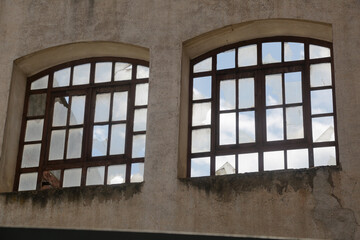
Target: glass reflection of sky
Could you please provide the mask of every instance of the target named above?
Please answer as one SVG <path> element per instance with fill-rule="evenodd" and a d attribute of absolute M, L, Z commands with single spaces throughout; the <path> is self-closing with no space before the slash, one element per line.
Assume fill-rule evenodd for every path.
<path fill-rule="evenodd" d="M 235 49 L 233 49 L 217 54 L 217 70 L 219 70 L 233 68 L 235 67 Z"/>
<path fill-rule="evenodd" d="M 143 182 L 144 176 L 144 163 L 135 163 L 131 165 L 131 173 L 130 182 Z"/>
<path fill-rule="evenodd" d="M 311 91 L 311 113 L 313 114 L 332 113 L 333 111 L 332 89 L 325 89 L 327 90 L 323 90 Z"/>
<path fill-rule="evenodd" d="M 267 43 L 262 43 L 262 61 L 264 64 L 281 62 L 281 42 L 271 42 Z"/>
<path fill-rule="evenodd" d="M 235 80 L 226 80 L 220 82 L 220 110 L 230 110 L 235 109 L 236 100 L 235 95 L 236 93 Z"/>
<path fill-rule="evenodd" d="M 336 165 L 336 152 L 335 147 L 321 147 L 319 148 L 314 148 L 314 165 L 315 167 L 319 166 L 323 166 Z"/>
<path fill-rule="evenodd" d="M 310 44 L 309 49 L 310 55 L 310 59 L 314 59 L 321 58 L 330 57 L 331 53 L 329 48 L 315 45 Z"/>
<path fill-rule="evenodd" d="M 238 172 L 240 173 L 253 172 L 257 172 L 258 170 L 258 153 L 249 153 L 247 154 L 239 154 L 238 157 L 238 168 L 239 168 Z"/>
<path fill-rule="evenodd" d="M 107 151 L 108 131 L 108 125 L 104 125 L 100 126 L 94 126 L 93 136 L 92 155 L 93 156 L 102 156 L 106 155 Z"/>
<path fill-rule="evenodd" d="M 211 77 L 209 76 L 205 76 L 207 77 L 203 77 L 195 78 L 193 80 L 193 100 L 206 99 L 211 98 Z"/>
<path fill-rule="evenodd" d="M 277 170 L 284 169 L 284 152 L 282 151 L 272 151 L 270 152 L 264 152 L 264 170 L 266 171 L 273 170 Z"/>
<path fill-rule="evenodd" d="M 321 117 L 313 118 L 312 121 L 312 129 L 313 141 L 316 142 L 320 142 L 333 141 L 335 140 L 334 131 L 334 121 L 332 116 L 330 117 Z"/>
<path fill-rule="evenodd" d="M 294 103 L 301 103 L 302 101 L 302 89 L 301 72 L 292 72 L 290 73 L 285 73 L 285 99 L 287 104 Z"/>
<path fill-rule="evenodd" d="M 280 74 L 276 74 L 272 75 L 266 75 L 266 104 L 267 106 L 278 105 L 282 104 L 283 100 L 282 99 L 282 75 Z"/>
<path fill-rule="evenodd" d="M 191 161 L 191 177 L 195 177 L 208 176 L 210 175 L 210 157 L 205 157 L 201 158 L 192 158 Z"/>
<path fill-rule="evenodd" d="M 303 60 L 304 58 L 304 44 L 302 43 L 289 42 L 285 42 L 284 45 L 284 51 L 285 61 L 290 61 Z"/>
<path fill-rule="evenodd" d="M 295 149 L 293 150 L 288 150 L 286 151 L 287 155 L 287 168 L 290 169 L 294 169 L 307 168 L 309 167 L 308 154 L 308 149 Z"/>

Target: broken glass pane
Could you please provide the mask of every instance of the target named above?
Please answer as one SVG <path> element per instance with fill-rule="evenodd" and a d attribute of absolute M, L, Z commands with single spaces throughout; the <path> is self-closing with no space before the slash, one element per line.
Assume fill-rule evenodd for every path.
<path fill-rule="evenodd" d="M 246 112 L 240 112 L 239 115 L 239 126 L 238 124 L 239 130 L 239 143 L 248 143 L 255 142 L 255 118 L 254 111 L 248 111 Z"/>
<path fill-rule="evenodd" d="M 236 171 L 235 159 L 235 155 L 229 155 L 227 156 L 216 156 L 215 163 L 215 175 L 221 175 L 234 174 Z"/>
<path fill-rule="evenodd" d="M 327 90 L 323 90 L 311 91 L 311 113 L 314 114 L 331 113 L 333 112 L 333 108 L 332 89 L 325 89 Z"/>
<path fill-rule="evenodd" d="M 53 121 L 52 125 L 55 126 L 65 126 L 67 121 L 67 116 L 69 105 L 69 97 L 57 97 L 59 98 L 55 98 L 54 104 L 53 117 Z"/>
<path fill-rule="evenodd" d="M 211 77 L 209 76 L 205 76 L 207 77 L 203 77 L 195 78 L 193 80 L 193 100 L 206 99 L 211 98 Z"/>
<path fill-rule="evenodd" d="M 49 160 L 59 160 L 63 159 L 64 155 L 65 136 L 65 130 L 53 130 L 51 134 L 50 150 L 49 155 Z"/>
<path fill-rule="evenodd" d="M 32 82 L 31 86 L 31 90 L 44 89 L 46 89 L 48 86 L 48 81 L 49 75 L 47 75 L 45 76 L 40 78 Z"/>
<path fill-rule="evenodd" d="M 212 67 L 212 57 L 210 57 L 194 65 L 193 70 L 194 73 L 202 72 L 211 71 Z"/>
<path fill-rule="evenodd" d="M 134 123 L 133 130 L 136 131 L 144 131 L 146 130 L 147 114 L 147 109 L 145 108 L 143 109 L 136 109 L 134 112 Z"/>
<path fill-rule="evenodd" d="M 37 180 L 38 173 L 36 172 L 34 173 L 24 173 L 20 175 L 20 177 L 18 191 L 23 191 L 36 190 Z"/>
<path fill-rule="evenodd" d="M 271 42 L 267 43 L 262 43 L 262 60 L 263 64 L 281 62 L 281 42 Z"/>
<path fill-rule="evenodd" d="M 69 86 L 70 80 L 70 68 L 66 68 L 55 72 L 54 74 L 53 81 L 53 87 L 60 87 Z"/>
<path fill-rule="evenodd" d="M 28 107 L 27 116 L 42 116 L 45 114 L 46 98 L 46 93 L 42 94 L 36 94 L 30 95 L 29 99 L 29 103 Z"/>
<path fill-rule="evenodd" d="M 201 158 L 192 158 L 191 161 L 191 177 L 195 177 L 210 176 L 210 157 L 203 157 Z"/>
<path fill-rule="evenodd" d="M 104 183 L 104 178 L 105 168 L 104 166 L 100 166 L 98 167 L 89 167 L 87 168 L 86 183 L 87 186 L 92 185 L 103 185 Z"/>
<path fill-rule="evenodd" d="M 314 45 L 310 44 L 310 59 L 314 59 L 321 58 L 330 57 L 330 50 L 329 48 L 316 45 Z"/>
<path fill-rule="evenodd" d="M 230 110 L 235 109 L 236 99 L 235 93 L 236 94 L 235 80 L 226 80 L 220 82 L 220 110 Z"/>
<path fill-rule="evenodd" d="M 83 130 L 82 128 L 78 128 L 76 129 L 70 129 L 69 132 L 67 149 L 67 153 L 66 158 L 69 159 L 76 158 L 80 158 L 81 156 L 82 148 Z"/>
<path fill-rule="evenodd" d="M 245 154 L 239 154 L 238 157 L 238 168 L 239 168 L 238 172 L 240 173 L 253 172 L 257 172 L 259 171 L 258 164 L 258 153 L 249 153 Z"/>
<path fill-rule="evenodd" d="M 89 83 L 90 71 L 90 64 L 83 64 L 81 65 L 75 66 L 73 72 L 73 85 L 80 85 L 87 84 Z"/>
<path fill-rule="evenodd" d="M 135 106 L 146 105 L 148 104 L 148 83 L 143 83 L 145 84 L 137 84 L 136 87 L 135 102 Z"/>
<path fill-rule="evenodd" d="M 106 93 L 102 94 L 97 94 L 96 97 L 95 116 L 95 122 L 105 122 L 109 120 L 110 101 L 111 94 L 109 93 Z"/>
<path fill-rule="evenodd" d="M 210 132 L 211 134 L 210 128 L 205 128 L 207 129 L 203 129 L 193 130 L 192 133 L 192 142 L 191 151 L 192 153 L 205 152 L 209 152 L 210 150 Z"/>
<path fill-rule="evenodd" d="M 192 126 L 196 126 L 205 125 L 211 124 L 211 103 L 209 102 L 205 102 L 207 103 L 197 103 L 193 104 L 192 124 Z"/>
<path fill-rule="evenodd" d="M 304 60 L 304 44 L 302 43 L 290 42 L 286 42 L 284 43 L 285 61 L 291 61 Z"/>
<path fill-rule="evenodd" d="M 132 156 L 134 158 L 141 158 L 145 157 L 145 152 L 146 136 L 145 134 L 142 134 L 138 135 L 134 135 L 133 138 Z"/>
<path fill-rule="evenodd" d="M 335 147 L 321 147 L 319 148 L 314 148 L 314 165 L 315 167 L 320 166 L 332 166 L 336 165 L 336 154 Z"/>
<path fill-rule="evenodd" d="M 254 45 L 250 45 L 241 47 L 238 48 L 238 67 L 243 67 L 248 66 L 257 65 L 257 46 L 255 43 Z"/>
<path fill-rule="evenodd" d="M 231 144 L 235 144 L 236 142 L 236 113 L 223 113 L 225 114 L 220 114 L 220 120 L 219 135 L 220 133 L 219 139 L 219 143 L 220 145 Z"/>
<path fill-rule="evenodd" d="M 235 67 L 235 49 L 233 49 L 217 54 L 217 70 L 233 68 Z"/>
<path fill-rule="evenodd" d="M 149 67 L 138 65 L 137 67 L 137 71 L 136 78 L 138 79 L 145 78 L 149 78 Z"/>
<path fill-rule="evenodd" d="M 294 150 L 287 150 L 287 168 L 289 169 L 293 169 L 308 168 L 309 166 L 308 153 L 308 149 L 296 149 Z"/>
<path fill-rule="evenodd" d="M 330 86 L 332 85 L 331 70 L 331 64 L 329 63 L 321 63 L 319 64 L 314 64 L 310 65 L 310 81 L 311 87 L 317 87 Z"/>
<path fill-rule="evenodd" d="M 92 154 L 93 157 L 98 156 L 103 156 L 107 154 L 108 134 L 108 125 L 96 125 L 98 126 L 94 126 L 93 135 Z"/>
<path fill-rule="evenodd" d="M 115 92 L 113 98 L 113 102 L 112 119 L 113 121 L 122 120 L 126 120 L 127 114 L 127 106 L 128 92 Z"/>
<path fill-rule="evenodd" d="M 73 169 L 68 169 L 64 170 L 63 183 L 63 187 L 73 187 L 80 186 L 81 182 L 81 175 L 82 169 L 80 168 L 75 168 Z"/>
<path fill-rule="evenodd" d="M 290 107 L 286 108 L 286 123 L 287 139 L 297 139 L 302 138 L 304 137 L 303 120 L 303 110 L 301 106 L 297 106 L 299 107 Z"/>
<path fill-rule="evenodd" d="M 283 109 L 281 108 L 277 108 L 275 109 L 270 109 L 266 110 L 266 115 L 267 135 L 267 141 L 283 140 L 284 139 L 283 132 Z"/>
<path fill-rule="evenodd" d="M 26 125 L 25 142 L 32 141 L 42 140 L 43 124 L 44 120 L 42 119 L 37 119 L 35 120 L 28 120 Z"/>
<path fill-rule="evenodd" d="M 276 74 L 274 75 L 266 75 L 266 105 L 269 106 L 278 105 L 283 103 L 282 96 L 282 75 L 280 74 Z"/>
<path fill-rule="evenodd" d="M 109 185 L 114 184 L 118 184 L 125 183 L 126 175 L 126 164 L 121 164 L 123 165 L 113 165 L 108 167 L 108 171 L 107 184 Z"/>
<path fill-rule="evenodd" d="M 132 64 L 127 63 L 117 62 L 116 64 L 115 62 L 115 67 L 114 80 L 116 81 L 131 80 L 132 74 Z"/>
<path fill-rule="evenodd" d="M 264 171 L 285 169 L 284 168 L 284 151 L 273 151 L 269 152 L 264 152 Z"/>
<path fill-rule="evenodd" d="M 84 116 L 85 104 L 86 96 L 73 96 L 72 99 L 70 115 L 70 125 L 74 125 L 83 124 L 84 120 Z"/>
<path fill-rule="evenodd" d="M 110 155 L 120 154 L 124 154 L 125 143 L 126 125 L 127 124 L 115 124 L 117 125 L 112 125 L 111 136 L 110 151 Z"/>
<path fill-rule="evenodd" d="M 143 182 L 144 178 L 144 163 L 135 163 L 131 165 L 131 173 L 130 182 L 132 183 L 139 182 Z"/>
<path fill-rule="evenodd" d="M 317 118 L 313 118 L 312 121 L 312 126 L 313 142 L 320 142 L 333 141 L 335 140 L 334 131 L 334 124 L 333 117 L 319 117 Z"/>
<path fill-rule="evenodd" d="M 238 86 L 239 96 L 238 101 L 238 105 L 239 109 L 249 108 L 253 108 L 255 106 L 254 99 L 254 78 L 242 78 L 244 79 L 239 79 Z"/>
<path fill-rule="evenodd" d="M 21 168 L 36 167 L 40 166 L 39 165 L 40 153 L 41 148 L 41 144 L 30 144 L 28 145 L 24 145 L 24 148 L 22 157 Z"/>
<path fill-rule="evenodd" d="M 111 81 L 112 69 L 112 63 L 110 62 L 102 62 L 100 63 L 96 63 L 95 72 L 95 83 L 109 82 Z"/>
<path fill-rule="evenodd" d="M 285 73 L 285 100 L 286 104 L 297 103 L 301 103 L 302 101 L 302 87 L 301 72 L 293 72 L 291 73 Z"/>

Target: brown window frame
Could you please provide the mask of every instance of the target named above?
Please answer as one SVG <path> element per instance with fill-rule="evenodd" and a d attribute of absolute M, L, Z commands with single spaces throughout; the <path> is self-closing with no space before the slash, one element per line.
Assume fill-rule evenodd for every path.
<path fill-rule="evenodd" d="M 137 78 L 136 74 L 138 66 L 149 67 L 149 63 L 143 60 L 117 57 L 96 57 L 72 61 L 52 67 L 32 76 L 27 79 L 26 91 L 23 114 L 15 178 L 13 190 L 18 192 L 20 175 L 24 173 L 37 173 L 36 190 L 40 190 L 50 188 L 61 188 L 63 183 L 64 173 L 65 169 L 81 168 L 81 181 L 80 186 L 86 186 L 87 167 L 105 166 L 103 185 L 107 185 L 108 167 L 113 165 L 126 164 L 126 172 L 125 183 L 129 183 L 131 175 L 131 166 L 135 163 L 144 163 L 145 157 L 135 158 L 132 157 L 132 150 L 133 136 L 140 134 L 146 134 L 146 131 L 134 131 L 133 127 L 135 110 L 147 108 L 147 105 L 135 106 L 135 93 L 137 84 L 148 83 L 150 78 Z M 69 134 L 69 129 L 78 127 L 80 125 L 69 126 L 70 113 L 71 99 L 70 97 L 67 118 L 67 124 L 63 127 L 53 127 L 52 124 L 54 100 L 56 97 L 67 96 L 80 96 L 86 95 L 82 138 L 82 144 L 81 157 L 74 159 L 66 159 L 66 151 Z M 92 149 L 93 127 L 96 125 L 104 125 L 108 125 L 107 154 L 104 156 L 92 156 Z M 109 155 L 111 138 L 111 125 L 120 123 L 126 123 L 126 129 L 124 154 Z M 49 160 L 50 142 L 52 129 L 66 129 L 63 160 Z M 94 123 L 96 93 L 111 93 L 110 103 L 109 120 L 106 122 Z M 127 115 L 126 120 L 114 121 L 112 119 L 113 93 L 118 91 L 127 90 Z M 41 147 L 40 158 L 38 167 L 34 167 L 22 168 L 21 165 L 24 146 L 33 143 L 41 143 Z M 27 114 L 30 94 L 46 93 L 46 104 L 44 115 L 29 117 Z M 32 119 L 44 119 L 42 136 L 41 140 L 32 142 L 25 142 L 25 136 L 27 120 Z M 95 65 L 102 62 L 112 62 L 111 78 L 111 82 L 105 82 L 95 83 Z M 73 79 L 74 67 L 83 64 L 90 64 L 90 75 L 88 84 L 80 85 L 72 85 Z M 131 80 L 114 81 L 115 72 L 115 63 L 120 62 L 132 64 Z M 70 82 L 68 86 L 64 87 L 53 87 L 53 78 L 55 71 L 70 68 Z M 31 90 L 31 84 L 42 77 L 48 75 L 48 87 L 43 89 Z M 52 170 L 61 170 L 61 179 L 57 179 L 48 171 Z"/>
<path fill-rule="evenodd" d="M 188 140 L 187 167 L 186 177 L 191 177 L 191 158 L 210 157 L 210 176 L 215 175 L 215 156 L 235 155 L 235 174 L 239 173 L 238 158 L 238 154 L 245 153 L 258 153 L 258 172 L 264 172 L 264 163 L 263 156 L 265 151 L 273 151 L 282 150 L 284 153 L 284 169 L 288 169 L 287 164 L 287 157 L 286 150 L 299 149 L 304 148 L 308 149 L 309 168 L 314 167 L 314 158 L 313 149 L 317 147 L 335 147 L 336 165 L 339 165 L 336 107 L 335 90 L 335 81 L 332 43 L 316 39 L 290 36 L 279 36 L 273 37 L 261 38 L 239 42 L 215 49 L 195 58 L 190 61 L 189 88 Z M 285 100 L 284 74 L 288 72 L 294 72 L 297 71 L 302 71 L 302 102 L 299 104 L 286 104 L 284 100 L 280 107 L 283 109 L 283 122 L 284 140 L 274 141 L 266 141 L 266 110 L 280 106 L 266 106 L 265 97 L 265 74 L 271 74 L 282 73 L 282 96 Z M 238 113 L 242 111 L 238 106 L 238 79 L 241 77 L 249 77 L 254 76 L 255 102 L 255 143 L 238 144 Z M 299 106 L 303 106 L 303 122 L 304 138 L 288 140 L 286 138 L 286 127 L 285 108 L 288 106 Z M 228 145 L 219 145 L 219 124 L 220 112 L 236 112 L 236 143 Z M 326 142 L 313 142 L 312 137 L 312 118 L 327 116 L 333 117 L 334 123 L 334 132 L 335 140 Z M 333 112 L 324 114 L 311 114 L 310 95 L 311 90 L 321 90 L 324 89 L 332 89 L 332 96 Z M 226 79 L 234 79 L 236 86 L 236 106 L 234 110 L 219 111 L 219 90 L 220 81 Z M 310 65 L 318 63 L 330 63 L 331 67 L 332 85 L 323 87 L 310 87 Z M 211 121 L 209 125 L 196 126 L 192 126 L 192 107 L 194 103 L 203 103 L 206 102 L 211 102 Z M 210 151 L 206 152 L 192 153 L 192 130 L 203 128 L 210 128 Z M 193 100 L 193 78 L 211 76 L 211 99 Z M 281 42 L 281 62 L 264 64 L 262 62 L 262 44 L 267 42 Z M 252 66 L 238 67 L 238 47 L 256 44 L 257 48 L 257 64 Z M 284 42 L 304 43 L 304 60 L 285 61 L 284 54 Z M 217 54 L 233 49 L 235 49 L 235 67 L 229 69 L 217 70 Z M 309 52 L 309 48 L 310 44 L 326 47 L 330 49 L 330 57 L 314 59 L 310 59 Z M 212 58 L 211 70 L 194 73 L 194 65 L 208 58 Z"/>

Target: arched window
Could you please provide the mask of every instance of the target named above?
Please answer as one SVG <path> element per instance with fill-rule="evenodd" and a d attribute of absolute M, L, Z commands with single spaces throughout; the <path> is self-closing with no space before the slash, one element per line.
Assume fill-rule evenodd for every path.
<path fill-rule="evenodd" d="M 48 69 L 29 78 L 27 83 L 16 175 L 14 187 L 14 191 L 93 185 L 101 185 L 118 184 L 128 182 L 142 182 L 144 165 L 149 71 L 148 62 L 128 58 L 100 57 L 73 61 Z"/>
<path fill-rule="evenodd" d="M 272 37 L 240 42 L 213 50 L 192 60 L 190 64 L 189 124 L 187 177 L 192 177 L 288 169 L 295 169 L 338 164 L 336 128 L 335 97 L 332 51 L 332 43 L 313 39 L 296 37 Z"/>

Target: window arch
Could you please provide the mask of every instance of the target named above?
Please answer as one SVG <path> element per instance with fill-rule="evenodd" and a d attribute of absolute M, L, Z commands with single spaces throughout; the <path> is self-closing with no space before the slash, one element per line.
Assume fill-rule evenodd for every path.
<path fill-rule="evenodd" d="M 285 36 L 264 38 L 241 42 L 218 48 L 193 59 L 190 63 L 189 119 L 187 176 L 191 177 L 275 170 L 295 168 L 307 168 L 317 166 L 338 164 L 336 125 L 335 97 L 332 51 L 332 44 L 328 42 L 307 38 Z"/>
<path fill-rule="evenodd" d="M 15 191 L 91 185 L 103 185 L 143 181 L 143 169 L 145 154 L 147 103 L 149 70 L 147 61 L 128 58 L 110 57 L 97 57 L 73 61 L 53 67 L 28 78 L 26 90 L 23 119 L 14 188 Z"/>

